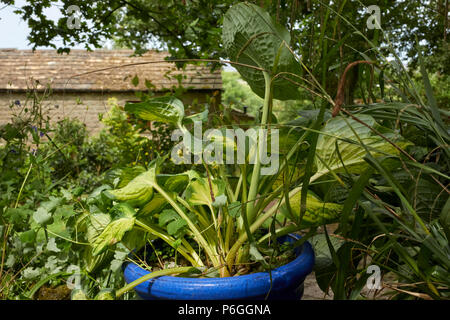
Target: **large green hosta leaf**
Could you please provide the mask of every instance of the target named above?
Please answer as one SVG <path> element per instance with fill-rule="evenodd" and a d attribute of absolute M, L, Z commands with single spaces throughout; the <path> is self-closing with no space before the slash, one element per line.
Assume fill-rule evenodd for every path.
<path fill-rule="evenodd" d="M 342 209 L 342 205 L 337 204 L 333 203 L 324 202 L 313 194 L 309 193 L 307 195 L 307 206 L 306 211 L 302 219 L 302 224 L 304 227 L 317 226 L 334 222 L 338 219 L 341 213 Z M 301 192 L 297 192 L 290 200 L 290 205 L 293 213 L 297 220 L 300 213 L 300 206 Z M 282 209 L 285 211 L 285 208 Z"/>
<path fill-rule="evenodd" d="M 125 186 L 138 175 L 146 171 L 146 169 L 142 166 L 133 166 L 135 167 L 127 168 L 129 167 L 122 168 L 118 168 L 108 171 L 105 175 L 105 180 L 108 182 L 113 184 L 117 188 L 121 188 Z"/>
<path fill-rule="evenodd" d="M 185 195 L 186 199 L 190 205 L 206 205 L 212 207 L 213 203 L 211 196 L 211 191 L 208 180 L 204 178 L 199 177 L 191 181 L 186 189 L 186 193 Z M 215 198 L 225 193 L 225 183 L 220 180 L 212 180 L 211 183 L 212 188 L 212 192 Z"/>
<path fill-rule="evenodd" d="M 95 241 L 108 225 L 111 221 L 110 215 L 102 213 L 95 213 L 89 215 L 87 221 L 87 229 L 86 236 L 89 243 L 94 243 Z M 94 247 L 87 247 L 84 253 L 84 260 L 86 264 L 85 267 L 88 272 L 94 272 L 100 268 L 112 258 L 114 252 L 105 251 L 100 254 L 94 256 L 93 253 Z"/>
<path fill-rule="evenodd" d="M 169 96 L 163 96 L 154 98 L 138 103 L 127 103 L 125 106 L 125 111 L 132 113 L 143 120 L 156 121 L 178 125 L 181 124 L 182 120 L 184 116 L 184 107 L 183 103 L 179 99 Z"/>
<path fill-rule="evenodd" d="M 122 218 L 115 220 L 108 224 L 101 234 L 96 238 L 93 244 L 93 250 L 92 254 L 95 256 L 105 251 L 109 245 L 111 246 L 121 241 L 126 232 L 132 229 L 134 225 L 135 221 L 135 217 L 122 217 Z"/>
<path fill-rule="evenodd" d="M 230 59 L 237 62 L 262 68 L 272 73 L 275 63 L 277 66 L 275 73 L 286 72 L 297 74 L 301 73 L 301 67 L 287 47 L 290 42 L 290 36 L 288 31 L 282 26 L 278 24 L 261 8 L 255 5 L 248 3 L 241 3 L 232 6 L 224 16 L 222 40 L 225 48 Z M 234 65 L 241 75 L 248 83 L 254 92 L 264 98 L 265 86 L 264 76 L 261 71 L 243 66 Z M 273 93 L 273 97 L 277 99 L 284 100 L 295 99 L 299 98 L 298 86 L 279 76 L 274 82 Z M 298 82 L 298 78 L 284 73 L 283 77 L 289 78 L 294 81 Z"/>
<path fill-rule="evenodd" d="M 338 172 L 344 171 L 343 162 L 347 171 L 351 173 L 360 173 L 367 168 L 368 164 L 364 159 L 366 152 L 364 148 L 359 142 L 358 137 L 369 150 L 373 156 L 377 157 L 384 156 L 398 156 L 399 152 L 395 147 L 367 127 L 353 119 L 345 119 L 341 117 L 337 117 L 329 120 L 321 131 L 323 132 L 318 138 L 315 163 L 317 168 L 315 178 L 325 175 L 331 171 Z M 365 115 L 358 115 L 359 119 L 375 129 L 400 147 L 404 147 L 409 144 L 402 136 L 387 128 L 380 126 L 371 116 Z M 338 153 L 339 152 L 342 158 L 342 163 Z M 351 128 L 356 132 L 357 136 L 354 133 Z"/>
<path fill-rule="evenodd" d="M 106 190 L 105 194 L 113 200 L 126 201 L 134 206 L 139 206 L 144 204 L 151 200 L 154 192 L 153 189 L 156 180 L 155 168 L 153 168 L 139 175 L 128 183 L 125 187 L 119 189 L 111 190 Z"/>

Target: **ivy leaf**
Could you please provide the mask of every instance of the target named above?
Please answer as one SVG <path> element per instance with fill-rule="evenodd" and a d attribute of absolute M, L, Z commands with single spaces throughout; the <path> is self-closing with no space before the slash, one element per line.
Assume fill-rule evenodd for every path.
<path fill-rule="evenodd" d="M 40 274 L 40 270 L 37 268 L 29 267 L 25 269 L 24 269 L 22 274 L 24 278 L 30 280 L 35 278 L 39 276 Z"/>
<path fill-rule="evenodd" d="M 6 218 L 8 222 L 13 224 L 17 226 L 25 226 L 28 220 L 28 217 L 33 214 L 33 211 L 29 209 L 25 209 L 20 207 L 18 208 L 7 208 L 4 213 L 4 217 Z"/>
<path fill-rule="evenodd" d="M 61 266 L 57 266 L 61 264 L 61 260 L 57 260 L 59 259 L 55 256 L 50 256 L 47 260 L 44 266 L 49 272 L 50 274 L 54 274 L 59 272 L 63 269 L 62 268 Z"/>
<path fill-rule="evenodd" d="M 42 202 L 40 205 L 40 207 L 42 207 L 48 211 L 50 212 L 61 204 L 63 200 L 63 198 L 56 197 L 50 196 L 48 201 Z"/>
<path fill-rule="evenodd" d="M 72 193 L 69 191 L 63 188 L 61 188 L 61 193 L 63 194 L 63 198 L 67 201 L 70 201 L 73 197 Z"/>
<path fill-rule="evenodd" d="M 255 244 L 251 243 L 250 245 L 249 252 L 250 256 L 254 259 L 254 261 L 260 262 L 263 266 L 267 267 L 268 266 L 267 262 L 259 251 Z"/>
<path fill-rule="evenodd" d="M 162 212 L 159 217 L 159 226 L 162 227 L 166 226 L 168 234 L 171 235 L 181 235 L 181 233 L 187 224 L 187 223 L 184 219 L 180 217 L 178 213 L 172 209 L 167 209 Z M 193 221 L 195 221 L 195 217 L 194 216 L 190 217 Z M 189 212 L 188 215 L 190 215 Z"/>
<path fill-rule="evenodd" d="M 14 255 L 12 254 L 10 254 L 7 259 L 5 263 L 5 266 L 9 268 L 12 268 L 14 265 L 16 261 L 16 259 Z"/>
<path fill-rule="evenodd" d="M 126 247 L 121 244 L 119 244 L 114 254 L 114 258 L 111 262 L 110 270 L 112 270 L 114 272 L 121 270 L 121 267 L 123 263 L 127 257 L 129 253 L 129 251 Z"/>
<path fill-rule="evenodd" d="M 163 227 L 168 223 L 172 221 L 176 220 L 180 218 L 178 214 L 172 209 L 169 209 L 162 211 L 161 215 L 160 213 L 158 224 L 159 222 L 159 226 Z"/>

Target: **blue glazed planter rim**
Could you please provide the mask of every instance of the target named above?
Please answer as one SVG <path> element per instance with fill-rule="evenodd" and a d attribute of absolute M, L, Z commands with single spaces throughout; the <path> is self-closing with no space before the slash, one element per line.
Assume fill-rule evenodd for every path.
<path fill-rule="evenodd" d="M 314 264 L 314 253 L 310 243 L 306 242 L 300 247 L 296 251 L 297 256 L 294 260 L 271 271 L 272 283 L 270 280 L 270 276 L 269 272 L 260 272 L 239 276 L 223 278 L 188 278 L 169 276 L 164 276 L 146 281 L 140 284 L 134 288 L 138 295 L 147 299 L 173 299 L 177 300 L 194 299 L 209 299 L 213 300 L 236 299 L 255 299 L 266 296 L 269 291 L 275 293 L 290 290 L 294 290 L 303 283 L 304 278 L 312 271 Z M 124 266 L 124 276 L 127 284 L 141 277 L 150 273 L 150 272 L 131 262 L 127 262 Z M 291 242 L 300 238 L 300 236 L 291 234 L 289 242 Z"/>

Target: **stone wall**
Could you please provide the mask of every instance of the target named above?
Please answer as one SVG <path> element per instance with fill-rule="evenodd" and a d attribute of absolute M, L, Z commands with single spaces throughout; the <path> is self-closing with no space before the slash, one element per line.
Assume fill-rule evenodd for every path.
<path fill-rule="evenodd" d="M 66 117 L 71 118 L 77 118 L 81 121 L 86 124 L 87 129 L 90 134 L 95 134 L 102 128 L 102 124 L 98 119 L 99 113 L 105 113 L 109 110 L 108 101 L 111 98 L 116 98 L 119 105 L 123 105 L 128 101 L 137 101 L 139 100 L 133 92 L 91 93 L 66 92 L 62 93 L 54 93 L 46 99 L 42 101 L 42 105 L 47 112 L 51 120 L 56 122 Z M 27 98 L 27 93 L 0 92 L 0 125 L 9 122 L 13 114 L 16 114 L 26 107 L 29 108 L 33 105 L 33 99 Z M 182 100 L 187 107 L 195 101 L 199 103 L 206 102 L 208 96 L 212 96 L 214 92 L 204 91 L 195 91 L 185 93 Z M 42 97 L 42 93 L 37 93 L 38 97 Z M 217 101 L 220 101 L 220 93 L 217 97 Z M 16 105 L 15 102 L 20 102 L 20 105 Z M 14 107 L 10 108 L 11 104 Z"/>

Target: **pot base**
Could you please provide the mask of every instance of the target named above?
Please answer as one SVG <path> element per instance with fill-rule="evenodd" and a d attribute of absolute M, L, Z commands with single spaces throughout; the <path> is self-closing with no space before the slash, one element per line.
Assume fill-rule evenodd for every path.
<path fill-rule="evenodd" d="M 262 272 L 226 278 L 187 278 L 167 276 L 151 279 L 140 284 L 134 288 L 137 293 L 142 299 L 149 300 L 237 300 L 245 299 L 250 300 L 297 300 L 302 297 L 304 288 L 303 283 L 307 275 L 312 271 L 314 264 L 314 252 L 309 242 L 305 242 L 302 246 L 296 249 L 296 258 L 289 263 L 273 270 L 270 276 L 269 272 Z M 127 283 L 134 281 L 150 273 L 133 263 L 129 262 L 124 266 L 124 276 Z M 297 235 L 292 234 L 279 240 L 293 242 L 301 238 Z"/>

